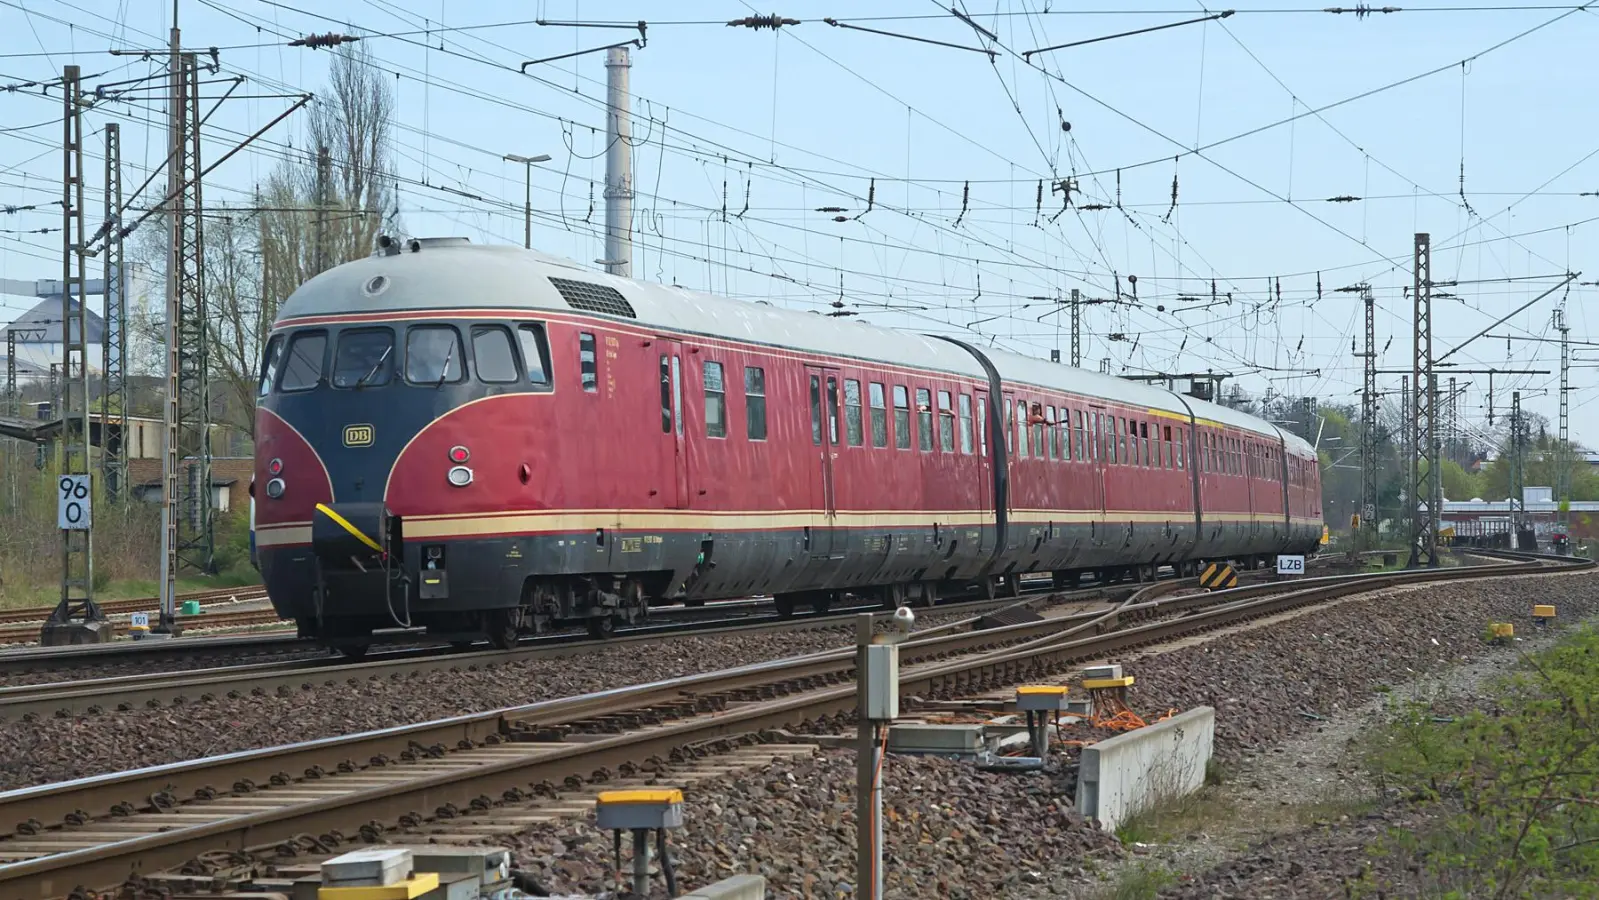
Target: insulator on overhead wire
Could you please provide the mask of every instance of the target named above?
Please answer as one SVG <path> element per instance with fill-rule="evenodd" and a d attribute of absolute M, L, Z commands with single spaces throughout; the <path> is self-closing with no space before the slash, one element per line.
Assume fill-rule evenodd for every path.
<path fill-rule="evenodd" d="M 746 27 L 757 31 L 765 29 L 776 30 L 785 25 L 790 26 L 801 24 L 800 20 L 780 16 L 776 14 L 767 14 L 765 15 L 755 15 L 729 21 L 727 25 L 731 27 Z"/>

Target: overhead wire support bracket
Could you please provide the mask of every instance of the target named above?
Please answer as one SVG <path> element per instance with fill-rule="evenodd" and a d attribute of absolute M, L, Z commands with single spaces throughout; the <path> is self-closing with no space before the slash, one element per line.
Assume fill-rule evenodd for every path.
<path fill-rule="evenodd" d="M 965 13 L 952 6 L 949 11 L 958 18 L 974 30 L 994 43 L 999 43 L 999 38 L 995 33 L 983 27 Z"/>
<path fill-rule="evenodd" d="M 1224 11 L 1196 18 L 1113 34 L 1024 51 L 1022 55 L 1025 62 L 1029 62 L 1032 55 L 1067 49 L 1122 38 L 1140 35 L 1173 28 L 1225 19 L 1235 14 L 1234 10 L 1229 9 Z"/>
<path fill-rule="evenodd" d="M 997 58 L 997 51 L 988 48 L 974 47 L 922 37 L 848 24 L 832 18 L 824 18 L 823 21 L 830 26 L 869 33 L 883 36 L 978 53 L 988 56 L 991 62 Z"/>
<path fill-rule="evenodd" d="M 1475 335 L 1435 359 L 1433 364 L 1438 365 L 1444 360 L 1453 355 L 1511 318 L 1564 287 L 1579 276 L 1581 272 L 1565 274 L 1561 281 L 1533 299 L 1528 301 L 1494 322 Z"/>
<path fill-rule="evenodd" d="M 529 67 L 630 46 L 642 49 L 647 46 L 647 21 L 639 20 L 633 24 L 543 20 L 538 18 L 535 23 L 540 26 L 557 27 L 625 29 L 637 29 L 639 38 L 573 52 L 551 57 L 521 62 L 520 71 L 524 75 Z"/>

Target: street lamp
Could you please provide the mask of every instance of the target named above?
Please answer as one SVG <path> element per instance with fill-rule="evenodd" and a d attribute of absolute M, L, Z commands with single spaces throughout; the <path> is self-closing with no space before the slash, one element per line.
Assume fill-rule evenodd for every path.
<path fill-rule="evenodd" d="M 508 161 L 524 164 L 526 177 L 525 208 L 525 248 L 531 249 L 531 164 L 551 161 L 552 156 L 545 154 L 530 157 L 513 154 L 505 154 L 502 158 Z"/>

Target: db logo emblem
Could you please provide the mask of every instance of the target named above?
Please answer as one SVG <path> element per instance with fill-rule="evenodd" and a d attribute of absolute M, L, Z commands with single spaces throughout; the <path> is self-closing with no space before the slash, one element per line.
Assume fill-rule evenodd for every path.
<path fill-rule="evenodd" d="M 345 427 L 343 440 L 346 447 L 366 447 L 372 445 L 375 435 L 374 426 L 366 424 L 350 425 Z"/>

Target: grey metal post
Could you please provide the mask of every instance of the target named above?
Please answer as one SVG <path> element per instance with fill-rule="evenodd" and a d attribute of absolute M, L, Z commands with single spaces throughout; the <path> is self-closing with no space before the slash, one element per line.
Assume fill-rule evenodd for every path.
<path fill-rule="evenodd" d="M 127 352 L 126 337 L 127 301 L 123 259 L 124 241 L 121 233 L 120 218 L 123 198 L 120 161 L 120 130 L 117 122 L 105 125 L 105 217 L 104 274 L 104 328 L 102 348 L 101 428 L 102 432 L 101 449 L 106 498 L 120 504 L 127 500 L 126 473 L 129 393 L 126 375 Z"/>
<path fill-rule="evenodd" d="M 1071 292 L 1071 310 L 1070 314 L 1071 330 L 1071 367 L 1080 367 L 1081 359 L 1080 290 L 1074 288 Z"/>
<path fill-rule="evenodd" d="M 1430 275 L 1430 234 L 1417 232 L 1414 237 L 1413 271 L 1414 333 L 1412 384 L 1414 399 L 1410 447 L 1410 506 L 1414 508 L 1410 534 L 1411 548 L 1409 566 L 1413 567 L 1425 563 L 1429 568 L 1438 566 L 1437 552 L 1439 511 L 1437 503 L 1441 490 L 1436 400 L 1438 392 L 1433 367 L 1432 281 Z M 1418 502 L 1424 495 L 1427 501 L 1426 512 L 1422 513 Z"/>
<path fill-rule="evenodd" d="M 1375 319 L 1375 297 L 1369 285 L 1361 284 L 1365 318 L 1365 346 L 1362 355 L 1363 361 L 1361 468 L 1362 472 L 1361 532 L 1374 538 L 1378 532 L 1377 500 L 1378 496 L 1378 404 L 1376 380 Z"/>
<path fill-rule="evenodd" d="M 649 896 L 649 865 L 651 857 L 651 850 L 648 839 L 650 832 L 646 829 L 636 828 L 632 830 L 633 846 L 633 893 L 642 898 Z"/>
<path fill-rule="evenodd" d="M 630 51 L 624 46 L 608 49 L 606 58 L 607 78 L 607 138 L 605 199 L 606 203 L 606 236 L 604 265 L 610 274 L 631 278 L 631 233 L 632 199 L 630 98 L 629 85 Z"/>
<path fill-rule="evenodd" d="M 866 685 L 867 649 L 872 644 L 874 615 L 868 613 L 857 615 L 857 640 L 856 673 L 858 702 L 857 793 L 857 896 L 863 900 L 880 900 L 883 892 L 881 789 L 876 777 L 882 754 L 878 723 L 868 717 Z"/>
<path fill-rule="evenodd" d="M 1560 334 L 1560 377 L 1558 407 L 1558 442 L 1555 456 L 1557 468 L 1556 477 L 1556 525 L 1558 534 L 1569 534 L 1572 457 L 1569 442 L 1569 327 L 1566 320 L 1564 303 L 1554 312 L 1554 323 Z"/>
<path fill-rule="evenodd" d="M 502 158 L 508 161 L 524 164 L 525 170 L 525 231 L 524 248 L 531 249 L 531 164 L 546 162 L 552 158 L 546 154 L 541 154 L 531 157 L 514 154 L 504 154 Z"/>

